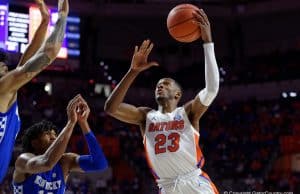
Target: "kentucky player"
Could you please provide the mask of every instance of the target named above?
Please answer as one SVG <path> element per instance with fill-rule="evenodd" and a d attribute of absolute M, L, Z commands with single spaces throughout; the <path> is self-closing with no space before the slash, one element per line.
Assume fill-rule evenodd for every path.
<path fill-rule="evenodd" d="M 43 121 L 32 126 L 27 130 L 23 137 L 23 146 L 24 152 L 17 159 L 15 163 L 15 168 L 13 176 L 13 180 L 14 194 L 62 194 L 65 192 L 66 182 L 70 172 L 76 171 L 79 172 L 86 172 L 102 170 L 107 168 L 108 164 L 100 146 L 91 130 L 87 121 L 90 111 L 89 107 L 83 98 L 79 95 L 78 95 L 70 101 L 67 108 L 68 120 L 67 124 L 57 137 L 56 128 L 51 122 Z M 65 153 L 66 148 L 74 128 L 77 121 L 84 135 L 90 151 L 89 155 L 79 155 L 75 153 Z"/>
<path fill-rule="evenodd" d="M 41 57 L 41 53 L 48 53 L 43 51 L 47 48 L 38 51 L 44 41 L 46 33 L 48 28 L 49 20 L 49 16 L 48 9 L 43 0 L 35 0 L 39 8 L 42 18 L 42 20 L 31 42 L 28 46 L 24 54 L 21 58 L 16 69 L 9 71 L 7 66 L 8 62 L 8 57 L 6 53 L 2 50 L 0 50 L 0 154 L 6 155 L 6 157 L 0 157 L 0 184 L 5 176 L 5 175 L 10 162 L 12 152 L 16 138 L 20 129 L 20 119 L 18 114 L 17 93 L 18 89 L 24 85 L 28 82 L 43 69 L 47 65 L 51 63 L 43 64 Z M 50 49 L 50 44 L 47 46 L 51 51 L 55 48 Z M 55 56 L 51 56 L 51 60 L 55 58 Z M 37 56 L 39 52 L 40 56 Z"/>

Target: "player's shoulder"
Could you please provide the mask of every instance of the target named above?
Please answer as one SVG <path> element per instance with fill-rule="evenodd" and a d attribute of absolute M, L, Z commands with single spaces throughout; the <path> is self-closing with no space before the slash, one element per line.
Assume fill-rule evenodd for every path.
<path fill-rule="evenodd" d="M 18 156 L 18 158 L 30 158 L 35 156 L 35 154 L 27 152 L 25 153 L 23 153 Z"/>
<path fill-rule="evenodd" d="M 19 155 L 16 160 L 16 164 L 21 163 L 27 162 L 29 160 L 34 157 L 35 157 L 35 154 L 31 153 L 23 153 Z"/>

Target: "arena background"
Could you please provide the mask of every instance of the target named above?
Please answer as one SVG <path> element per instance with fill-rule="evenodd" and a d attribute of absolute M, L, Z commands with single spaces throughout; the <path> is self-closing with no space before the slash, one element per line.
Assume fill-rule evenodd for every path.
<path fill-rule="evenodd" d="M 69 178 L 67 193 L 85 194 L 89 193 L 98 194 L 153 194 L 157 192 L 154 180 L 147 167 L 139 130 L 136 126 L 124 124 L 106 115 L 102 110 L 106 97 L 128 69 L 135 44 L 139 44 L 144 38 L 149 38 L 156 44 L 150 59 L 157 60 L 161 66 L 142 73 L 134 83 L 125 101 L 139 105 L 145 105 L 155 108 L 154 93 L 155 84 L 159 78 L 167 76 L 175 78 L 184 87 L 184 95 L 181 104 L 194 97 L 200 89 L 204 87 L 204 62 L 201 41 L 189 44 L 178 43 L 169 36 L 166 26 L 166 18 L 170 9 L 180 3 L 192 3 L 204 9 L 210 18 L 216 54 L 221 76 L 220 93 L 200 122 L 201 134 L 200 142 L 206 161 L 204 168 L 221 192 L 230 191 L 260 191 L 300 193 L 300 102 L 299 98 L 300 86 L 300 0 L 207 0 L 203 1 L 153 0 L 70 0 L 70 11 L 81 17 L 80 30 L 80 57 L 76 59 L 58 59 L 50 69 L 42 73 L 38 77 L 21 89 L 18 97 L 22 122 L 22 131 L 19 135 L 10 170 L 4 182 L 0 186 L 1 193 L 11 193 L 11 175 L 15 157 L 21 152 L 20 139 L 24 130 L 33 123 L 45 119 L 52 121 L 62 128 L 66 121 L 66 102 L 79 92 L 86 98 L 92 110 L 89 121 L 109 160 L 109 169 L 102 173 L 84 174 L 74 174 Z M 68 151 L 83 153 L 88 151 L 80 131 L 77 127 L 69 144 Z M 20 55 L 15 53 L 10 53 L 11 69 L 16 65 Z M 9 2 L 17 5 L 26 6 L 34 2 L 15 0 Z M 56 0 L 47 0 L 46 4 L 56 7 Z"/>

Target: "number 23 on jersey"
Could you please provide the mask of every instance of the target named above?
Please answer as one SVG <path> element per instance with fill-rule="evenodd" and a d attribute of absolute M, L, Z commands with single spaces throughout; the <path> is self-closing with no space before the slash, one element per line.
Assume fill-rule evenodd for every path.
<path fill-rule="evenodd" d="M 168 150 L 170 152 L 176 152 L 179 148 L 180 135 L 177 133 L 172 133 L 167 136 L 164 134 L 159 134 L 155 136 L 155 154 L 159 154 L 164 153 Z"/>

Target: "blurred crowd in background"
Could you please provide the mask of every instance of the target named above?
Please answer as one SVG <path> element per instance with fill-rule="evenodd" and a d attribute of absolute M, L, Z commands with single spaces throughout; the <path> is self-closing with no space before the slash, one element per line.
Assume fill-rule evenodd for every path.
<path fill-rule="evenodd" d="M 220 94 L 200 121 L 200 143 L 205 159 L 204 170 L 210 177 L 220 191 L 260 191 L 300 193 L 300 100 L 299 96 L 300 92 L 300 78 L 300 42 L 299 9 L 300 5 L 298 0 L 233 1 L 220 0 L 212 2 L 208 1 L 188 1 L 205 8 L 211 19 L 216 54 L 220 72 Z M 189 99 L 193 98 L 204 85 L 204 62 L 201 41 L 189 44 L 181 44 L 171 39 L 167 31 L 165 22 L 168 11 L 174 6 L 161 0 L 93 0 L 85 1 L 77 0 L 70 7 L 82 16 L 81 25 L 81 55 L 77 62 L 77 69 L 72 66 L 74 59 L 61 60 L 57 66 L 61 71 L 47 70 L 21 89 L 18 95 L 22 128 L 17 140 L 9 172 L 5 180 L 0 186 L 0 194 L 12 194 L 11 177 L 16 156 L 22 152 L 21 143 L 22 134 L 31 125 L 44 119 L 51 121 L 61 128 L 66 124 L 66 107 L 69 100 L 80 92 L 90 105 L 91 111 L 89 122 L 104 150 L 109 162 L 109 168 L 104 172 L 88 174 L 73 173 L 68 179 L 66 194 L 153 194 L 158 193 L 155 181 L 147 165 L 142 140 L 138 126 L 130 125 L 117 121 L 104 113 L 103 108 L 105 99 L 128 69 L 134 46 L 146 38 L 150 38 L 156 44 L 149 58 L 160 63 L 160 68 L 152 68 L 141 74 L 134 83 L 127 101 L 135 104 L 156 108 L 154 97 L 154 86 L 161 77 L 173 77 L 182 85 L 184 94 L 182 104 L 188 95 Z M 69 144 L 68 151 L 82 154 L 87 152 L 85 141 L 77 125 Z M 260 90 L 248 91 L 251 83 L 266 91 L 266 96 L 260 96 Z M 10 60 L 12 69 L 19 59 L 14 54 Z M 230 95 L 242 96 L 246 92 L 248 96 L 242 99 L 235 98 L 231 100 Z M 224 88 L 229 89 L 225 100 L 221 95 Z M 49 0 L 54 6 L 57 0 Z M 268 5 L 274 2 L 272 10 Z M 231 93 L 231 88 L 239 88 Z M 272 95 L 268 97 L 268 89 Z M 113 3 L 123 3 L 117 6 Z M 249 99 L 249 93 L 253 94 Z M 20 3 L 25 2 L 14 0 Z"/>

